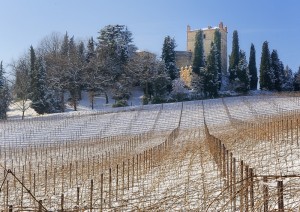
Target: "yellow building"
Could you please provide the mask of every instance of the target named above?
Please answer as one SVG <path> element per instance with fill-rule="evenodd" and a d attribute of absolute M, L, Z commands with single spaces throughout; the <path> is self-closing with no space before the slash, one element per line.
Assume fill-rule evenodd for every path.
<path fill-rule="evenodd" d="M 206 58 L 209 54 L 211 48 L 211 44 L 214 40 L 215 31 L 218 29 L 221 35 L 221 64 L 222 70 L 225 74 L 227 71 L 227 35 L 228 31 L 226 26 L 222 26 L 224 25 L 221 21 L 217 27 L 213 27 L 209 26 L 206 28 L 192 30 L 190 26 L 188 24 L 186 34 L 187 32 L 187 47 L 186 51 L 177 51 L 176 54 L 176 63 L 178 68 L 180 68 L 180 72 L 184 72 L 185 73 L 180 73 L 180 76 L 186 76 L 189 71 L 191 76 L 191 69 L 189 68 L 192 64 L 193 60 L 193 56 L 195 45 L 195 39 L 196 33 L 201 30 L 202 30 L 203 34 L 203 39 L 204 55 Z M 182 78 L 187 86 L 189 86 L 191 82 L 191 77 L 185 77 L 185 79 Z"/>

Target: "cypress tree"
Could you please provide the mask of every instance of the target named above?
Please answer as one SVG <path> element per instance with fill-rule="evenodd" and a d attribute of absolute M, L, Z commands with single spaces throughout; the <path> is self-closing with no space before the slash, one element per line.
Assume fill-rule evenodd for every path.
<path fill-rule="evenodd" d="M 203 38 L 203 34 L 202 30 L 200 30 L 196 33 L 195 40 L 194 57 L 193 61 L 192 70 L 195 73 L 199 75 L 200 73 L 200 69 L 204 67 L 205 67 L 204 53 Z"/>
<path fill-rule="evenodd" d="M 171 80 L 173 80 L 176 78 L 178 78 L 178 70 L 176 66 L 175 57 L 175 48 L 176 46 L 175 39 L 170 37 L 171 36 L 166 36 L 168 37 L 165 37 L 162 50 L 162 55 L 161 57 L 164 62 L 166 70 Z"/>
<path fill-rule="evenodd" d="M 39 92 L 36 89 L 36 76 L 37 72 L 36 67 L 36 56 L 35 51 L 32 45 L 30 47 L 30 74 L 29 72 L 30 80 L 30 98 L 31 100 L 35 98 L 34 96 L 36 92 Z"/>
<path fill-rule="evenodd" d="M 229 57 L 229 78 L 230 82 L 233 82 L 236 78 L 237 74 L 236 76 L 237 67 L 239 62 L 239 41 L 238 34 L 237 30 L 234 30 L 233 34 L 232 49 L 231 55 Z"/>
<path fill-rule="evenodd" d="M 274 81 L 275 79 L 273 71 L 271 68 L 270 59 L 270 53 L 267 40 L 265 41 L 262 46 L 262 50 L 260 68 L 260 89 L 263 90 L 273 90 L 274 86 Z"/>
<path fill-rule="evenodd" d="M 218 53 L 217 48 L 215 44 L 213 44 L 211 48 L 210 52 L 207 58 L 207 65 L 204 74 L 204 92 L 207 97 L 215 97 L 218 95 L 219 83 L 218 78 L 219 80 L 218 74 L 218 65 L 219 67 L 218 60 Z"/>
<path fill-rule="evenodd" d="M 218 77 L 219 85 L 219 89 L 221 88 L 222 76 L 222 71 L 223 69 L 221 61 L 221 34 L 219 30 L 217 30 L 219 29 L 215 30 L 214 37 L 214 44 L 216 45 L 217 55 L 218 70 L 218 74 L 219 78 Z"/>
<path fill-rule="evenodd" d="M 238 84 L 236 90 L 240 92 L 246 92 L 248 91 L 250 87 L 249 84 L 250 84 L 249 79 L 249 71 L 247 62 L 246 55 L 244 51 L 240 50 L 239 57 L 239 61 L 237 71 L 237 78 Z"/>
<path fill-rule="evenodd" d="M 249 63 L 249 67 L 250 83 L 250 90 L 257 90 L 258 78 L 257 74 L 256 59 L 256 53 L 255 48 L 253 44 L 251 44 L 250 52 Z"/>
<path fill-rule="evenodd" d="M 282 91 L 283 82 L 284 78 L 284 68 L 283 64 L 279 59 L 278 54 L 276 50 L 273 50 L 271 54 L 271 68 L 274 74 L 275 79 L 274 84 L 274 89 L 278 91 Z"/>

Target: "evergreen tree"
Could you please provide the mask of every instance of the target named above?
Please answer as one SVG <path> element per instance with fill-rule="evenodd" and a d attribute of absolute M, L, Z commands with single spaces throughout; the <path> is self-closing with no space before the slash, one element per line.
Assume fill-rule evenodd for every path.
<path fill-rule="evenodd" d="M 129 97 L 128 92 L 128 69 L 126 68 L 128 60 L 134 55 L 136 48 L 132 43 L 132 33 L 128 30 L 126 26 L 122 25 L 108 25 L 101 30 L 98 39 L 98 43 L 97 54 L 101 56 L 101 60 L 104 60 L 105 65 L 107 70 L 109 74 L 110 81 L 114 99 L 119 101 L 121 100 L 125 100 Z"/>
<path fill-rule="evenodd" d="M 7 113 L 10 101 L 10 95 L 8 86 L 4 76 L 4 73 L 3 64 L 1 60 L 0 65 L 0 120 L 8 118 L 7 117 Z"/>
<path fill-rule="evenodd" d="M 132 33 L 128 30 L 126 26 L 122 25 L 106 25 L 100 32 L 100 34 L 98 38 L 99 43 L 98 47 L 101 49 L 105 50 L 108 54 L 109 57 L 114 59 L 116 63 L 119 63 L 119 65 L 124 65 L 132 54 L 136 48 L 135 47 L 132 43 Z M 118 70 L 116 71 L 120 71 L 122 70 Z"/>
<path fill-rule="evenodd" d="M 250 52 L 249 63 L 249 67 L 250 83 L 250 90 L 257 90 L 258 78 L 257 74 L 256 59 L 256 53 L 255 48 L 253 44 L 251 44 Z"/>
<path fill-rule="evenodd" d="M 239 42 L 238 33 L 235 29 L 233 33 L 232 50 L 231 55 L 229 57 L 229 81 L 232 82 L 236 79 L 237 75 L 236 74 L 237 68 L 239 61 L 239 51 L 240 53 L 239 46 Z"/>
<path fill-rule="evenodd" d="M 178 74 L 178 70 L 176 66 L 175 53 L 175 48 L 176 46 L 175 39 L 170 37 L 171 36 L 166 36 L 168 37 L 165 37 L 162 50 L 162 55 L 161 57 L 164 62 L 166 70 L 171 80 L 173 80 L 176 78 L 178 78 L 179 72 Z"/>
<path fill-rule="evenodd" d="M 218 57 L 217 55 L 218 68 L 219 80 L 218 78 L 219 84 L 219 89 L 221 88 L 222 76 L 222 71 L 223 69 L 221 59 L 221 34 L 219 30 L 217 30 L 219 29 L 215 30 L 214 37 L 214 44 L 216 45 L 217 53 Z"/>
<path fill-rule="evenodd" d="M 197 74 L 193 72 L 192 73 L 191 86 L 193 89 L 195 98 L 198 99 L 198 97 L 203 97 L 204 91 L 205 75 L 205 69 L 204 67 L 200 69 L 200 75 Z"/>
<path fill-rule="evenodd" d="M 35 51 L 33 47 L 34 46 L 30 46 L 30 68 L 29 72 L 30 82 L 30 88 L 29 93 L 30 93 L 29 97 L 32 101 L 37 99 L 38 97 L 39 99 L 39 92 L 38 79 L 38 72 L 37 61 Z"/>
<path fill-rule="evenodd" d="M 89 63 L 94 57 L 95 59 L 96 54 L 95 49 L 95 44 L 92 36 L 88 41 L 87 47 L 86 62 Z"/>
<path fill-rule="evenodd" d="M 293 74 L 292 70 L 288 67 L 290 66 L 286 66 L 286 68 L 284 70 L 284 76 L 282 88 L 283 91 L 290 91 L 294 90 L 293 85 L 294 77 L 293 79 Z"/>
<path fill-rule="evenodd" d="M 1 60 L 0 65 L 0 88 L 2 88 L 3 87 L 5 82 L 4 75 L 3 63 Z"/>
<path fill-rule="evenodd" d="M 245 52 L 241 50 L 240 49 L 239 57 L 239 61 L 236 74 L 237 76 L 236 81 L 237 85 L 235 89 L 237 91 L 242 92 L 246 92 L 250 89 L 249 72 L 248 65 Z"/>
<path fill-rule="evenodd" d="M 260 68 L 260 89 L 263 90 L 272 90 L 274 89 L 274 85 L 275 79 L 274 73 L 271 67 L 270 60 L 270 53 L 267 40 L 263 43 L 262 50 Z"/>
<path fill-rule="evenodd" d="M 157 61 L 155 65 L 155 70 L 153 82 L 153 98 L 151 102 L 154 104 L 161 103 L 165 102 L 167 90 L 168 90 L 168 86 L 170 83 L 170 78 L 167 72 L 166 71 L 165 65 L 163 62 L 159 61 Z"/>
<path fill-rule="evenodd" d="M 82 95 L 81 92 L 84 88 L 83 72 L 86 61 L 86 57 L 85 46 L 83 42 L 81 41 L 80 41 L 77 48 L 78 50 L 77 57 L 77 67 L 79 71 L 78 81 L 79 85 L 78 94 L 78 99 L 80 100 L 82 99 Z"/>
<path fill-rule="evenodd" d="M 62 44 L 60 49 L 61 49 L 60 51 L 62 56 L 65 58 L 68 56 L 69 52 L 69 37 L 67 31 L 64 36 Z"/>
<path fill-rule="evenodd" d="M 104 71 L 105 67 L 103 67 L 103 64 L 99 58 L 98 62 L 96 57 L 97 57 L 95 49 L 95 44 L 93 38 L 92 36 L 88 41 L 87 48 L 86 59 L 86 63 L 84 69 L 83 79 L 85 88 L 87 89 L 89 93 L 89 97 L 91 105 L 91 108 L 94 109 L 94 104 L 95 96 L 97 95 L 98 91 L 99 93 L 104 91 L 103 77 L 104 75 L 102 71 L 103 69 Z M 108 101 L 106 101 L 106 104 L 108 104 Z"/>
<path fill-rule="evenodd" d="M 48 90 L 46 84 L 46 75 L 45 66 L 44 62 L 42 58 L 38 58 L 36 64 L 37 71 L 36 72 L 35 85 L 35 89 L 36 91 L 34 96 L 32 100 L 31 107 L 32 108 L 39 114 L 49 113 L 54 112 L 54 107 L 53 109 L 54 101 L 51 94 Z"/>
<path fill-rule="evenodd" d="M 30 47 L 30 80 L 31 80 L 30 82 L 32 86 L 31 88 L 31 92 L 34 92 L 34 85 L 33 85 L 35 80 L 36 70 L 36 56 L 35 51 L 32 45 Z"/>
<path fill-rule="evenodd" d="M 59 96 L 60 100 L 59 101 L 59 108 L 61 112 L 65 112 L 65 91 L 67 90 L 68 84 L 68 80 L 69 60 L 69 37 L 67 32 L 66 32 L 63 39 L 62 43 L 60 47 L 60 57 L 57 62 L 58 62 L 59 69 L 60 71 L 55 73 L 55 82 L 53 86 L 54 86 L 55 91 Z"/>
<path fill-rule="evenodd" d="M 72 104 L 75 111 L 77 110 L 77 105 L 80 98 L 80 90 L 82 83 L 81 84 L 82 74 L 83 65 L 82 63 L 84 59 L 83 50 L 84 52 L 84 46 L 78 47 L 75 42 L 74 40 L 74 36 L 72 36 L 69 41 L 69 47 L 68 64 L 66 68 L 67 80 L 66 85 L 70 95 L 71 104 Z"/>
<path fill-rule="evenodd" d="M 283 83 L 284 77 L 284 68 L 283 64 L 279 59 L 278 54 L 276 50 L 273 50 L 271 54 L 271 68 L 274 74 L 275 79 L 274 84 L 274 89 L 278 91 L 282 91 L 282 87 L 284 82 Z"/>
<path fill-rule="evenodd" d="M 219 77 L 218 70 L 219 65 L 218 62 L 218 53 L 217 48 L 215 44 L 213 44 L 211 48 L 210 52 L 207 58 L 207 65 L 204 74 L 204 79 L 205 77 L 204 84 L 204 92 L 206 97 L 217 97 L 218 93 L 219 85 L 219 80 L 218 82 Z"/>
<path fill-rule="evenodd" d="M 294 91 L 300 91 L 300 68 L 299 66 L 298 70 L 294 75 L 293 83 Z"/>
<path fill-rule="evenodd" d="M 199 75 L 200 73 L 200 69 L 201 67 L 205 67 L 204 51 L 203 40 L 203 34 L 202 30 L 200 30 L 196 33 L 195 40 L 194 57 L 193 61 L 192 70 L 195 73 Z"/>

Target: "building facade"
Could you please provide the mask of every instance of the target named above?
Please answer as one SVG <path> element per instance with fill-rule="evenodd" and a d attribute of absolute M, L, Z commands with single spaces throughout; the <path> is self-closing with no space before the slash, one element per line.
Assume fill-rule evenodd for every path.
<path fill-rule="evenodd" d="M 202 30 L 203 34 L 203 39 L 204 55 L 206 59 L 208 57 L 211 48 L 211 44 L 214 40 L 215 31 L 218 29 L 221 35 L 221 64 L 222 70 L 224 74 L 227 72 L 227 35 L 228 31 L 226 25 L 225 27 L 221 21 L 217 27 L 213 27 L 209 26 L 206 28 L 192 30 L 190 26 L 188 24 L 187 28 L 187 32 L 186 30 L 187 36 L 186 51 L 180 51 L 176 52 L 176 62 L 177 66 L 181 71 L 184 70 L 184 75 L 186 75 L 188 70 L 192 70 L 188 67 L 186 71 L 186 67 L 192 66 L 195 45 L 195 41 L 196 33 L 201 30 Z M 187 86 L 190 82 L 185 82 Z"/>

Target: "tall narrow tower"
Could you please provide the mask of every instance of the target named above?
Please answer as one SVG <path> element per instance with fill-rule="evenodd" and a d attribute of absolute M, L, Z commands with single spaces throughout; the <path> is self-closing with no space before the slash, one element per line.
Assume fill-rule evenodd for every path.
<path fill-rule="evenodd" d="M 227 27 L 225 26 L 224 28 L 223 23 L 224 22 L 220 22 L 218 27 L 213 27 L 209 26 L 206 28 L 202 28 L 203 34 L 203 35 L 204 54 L 206 58 L 210 52 L 211 44 L 214 40 L 214 35 L 216 30 L 220 30 L 219 31 L 221 35 L 221 55 L 222 71 L 225 72 L 227 71 Z M 187 51 L 194 53 L 195 43 L 195 38 L 196 34 L 200 29 L 193 30 L 192 31 L 190 26 L 188 24 L 187 29 Z"/>

